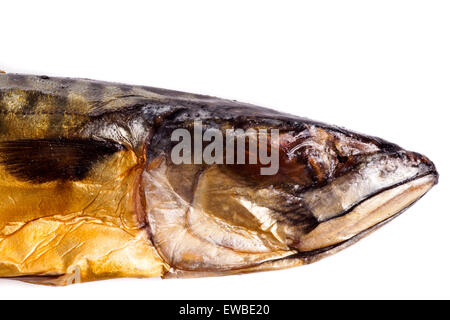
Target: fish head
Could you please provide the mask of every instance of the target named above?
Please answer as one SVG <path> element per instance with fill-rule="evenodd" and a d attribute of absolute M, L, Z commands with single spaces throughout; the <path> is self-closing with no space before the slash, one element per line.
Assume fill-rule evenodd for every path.
<path fill-rule="evenodd" d="M 290 248 L 302 253 L 314 255 L 328 251 L 353 240 L 357 240 L 370 231 L 380 226 L 402 212 L 427 192 L 439 180 L 435 165 L 426 157 L 418 153 L 407 151 L 394 144 L 381 139 L 318 123 L 308 122 L 302 124 L 301 129 L 280 131 L 278 141 L 268 147 L 273 150 L 278 147 L 279 169 L 274 175 L 261 175 L 260 165 L 230 165 L 224 170 L 234 172 L 228 177 L 239 176 L 230 185 L 240 186 L 246 190 L 246 196 L 241 196 L 240 201 L 251 211 L 259 211 L 253 215 L 261 217 L 261 210 L 267 213 L 261 221 L 270 221 L 279 238 Z"/>
<path fill-rule="evenodd" d="M 153 191 L 146 193 L 147 205 L 165 197 L 170 203 L 158 201 L 157 208 L 148 205 L 147 210 L 153 242 L 160 253 L 171 266 L 185 271 L 207 273 L 212 271 L 229 273 L 233 270 L 261 270 L 282 268 L 312 262 L 346 247 L 397 216 L 427 192 L 439 180 L 435 165 L 425 156 L 404 150 L 398 146 L 381 139 L 360 134 L 336 127 L 303 119 L 269 119 L 264 121 L 234 121 L 224 124 L 204 124 L 204 132 L 210 126 L 221 129 L 225 135 L 225 128 L 253 129 L 258 137 L 259 132 L 270 135 L 266 140 L 257 138 L 258 150 L 266 148 L 266 154 L 277 154 L 276 169 L 269 174 L 262 174 L 262 169 L 274 165 L 260 162 L 249 163 L 250 154 L 257 149 L 251 150 L 249 140 L 246 146 L 246 163 L 228 163 L 225 158 L 222 162 L 211 164 L 174 164 L 169 157 L 160 165 L 153 165 L 143 183 Z M 166 238 L 169 233 L 173 236 L 171 242 Z M 193 238 L 186 237 L 186 230 Z M 175 231 L 181 225 L 181 230 Z"/>
<path fill-rule="evenodd" d="M 438 182 L 438 175 L 434 164 L 426 157 L 418 153 L 407 151 L 394 144 L 378 138 L 370 137 L 334 127 L 309 124 L 301 131 L 286 132 L 280 136 L 280 182 L 273 190 L 282 190 L 287 201 L 281 201 L 281 206 L 293 202 L 298 209 L 290 208 L 287 216 L 293 216 L 293 220 L 283 223 L 284 231 L 290 248 L 294 248 L 301 254 L 311 257 L 319 256 L 345 246 L 354 242 L 398 215 L 420 198 Z M 307 218 L 308 223 L 295 224 L 295 218 L 304 221 L 303 217 Z M 280 221 L 287 217 L 277 210 Z"/>

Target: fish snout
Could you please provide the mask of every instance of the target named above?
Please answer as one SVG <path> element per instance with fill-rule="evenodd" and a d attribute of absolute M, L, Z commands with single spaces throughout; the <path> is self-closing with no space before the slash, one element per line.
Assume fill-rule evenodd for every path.
<path fill-rule="evenodd" d="M 316 190 L 312 190 L 303 195 L 303 199 L 312 212 L 318 223 L 316 228 L 302 237 L 298 249 L 302 252 L 308 252 L 342 244 L 388 221 L 402 212 L 429 191 L 438 181 L 438 173 L 433 162 L 425 156 L 415 152 L 405 151 L 394 144 L 384 146 L 378 153 L 363 157 L 353 170 L 334 180 L 326 186 Z"/>
<path fill-rule="evenodd" d="M 380 172 L 389 171 L 393 178 L 398 177 L 399 179 L 398 183 L 400 184 L 426 176 L 430 176 L 434 182 L 434 184 L 438 184 L 439 175 L 435 165 L 429 158 L 422 154 L 416 152 L 404 150 L 395 145 L 391 144 L 391 145 L 382 149 L 389 159 L 387 162 L 382 162 L 380 168 Z M 403 174 L 398 174 L 400 170 Z"/>
<path fill-rule="evenodd" d="M 404 150 L 398 145 L 384 140 L 378 139 L 378 147 L 382 154 L 388 155 L 394 159 L 401 159 L 405 166 L 410 166 L 413 168 L 419 168 L 420 174 L 424 175 L 429 174 L 436 176 L 436 182 L 437 182 L 439 175 L 435 166 L 433 162 L 429 158 L 422 154 L 416 152 Z"/>
<path fill-rule="evenodd" d="M 420 170 L 424 176 L 428 174 L 434 176 L 437 184 L 439 177 L 435 164 L 427 157 L 419 153 L 415 152 L 406 151 L 402 151 L 400 156 L 402 156 L 414 166 L 414 165 L 419 166 Z"/>

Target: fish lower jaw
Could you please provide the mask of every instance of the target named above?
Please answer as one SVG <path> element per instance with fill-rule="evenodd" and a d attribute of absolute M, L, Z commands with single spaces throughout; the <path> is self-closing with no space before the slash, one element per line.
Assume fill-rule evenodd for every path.
<path fill-rule="evenodd" d="M 406 209 L 431 189 L 437 182 L 437 175 L 433 173 L 427 175 L 402 184 L 378 194 L 366 200 L 345 215 L 321 223 L 309 233 L 302 237 L 297 249 L 301 252 L 309 252 L 322 249 L 329 247 L 335 247 L 357 236 L 367 230 L 387 220 Z"/>

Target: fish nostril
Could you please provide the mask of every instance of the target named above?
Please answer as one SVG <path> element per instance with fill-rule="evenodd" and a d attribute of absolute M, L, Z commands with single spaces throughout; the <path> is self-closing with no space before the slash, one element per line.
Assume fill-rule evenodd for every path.
<path fill-rule="evenodd" d="M 415 152 L 406 152 L 406 154 L 410 161 L 412 161 L 426 166 L 430 168 L 431 169 L 435 170 L 435 167 L 433 163 L 430 159 L 423 155 Z"/>

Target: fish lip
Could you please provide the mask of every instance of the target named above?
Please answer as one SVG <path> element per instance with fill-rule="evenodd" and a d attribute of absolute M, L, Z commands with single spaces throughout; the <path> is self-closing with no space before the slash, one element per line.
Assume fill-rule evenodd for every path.
<path fill-rule="evenodd" d="M 336 215 L 327 218 L 319 221 L 321 223 L 327 222 L 327 221 L 344 216 L 366 201 L 384 192 L 398 187 L 402 185 L 427 176 L 433 176 L 435 180 L 434 185 L 438 184 L 439 180 L 439 174 L 433 164 L 433 168 L 426 172 L 418 174 L 414 176 L 393 184 L 380 189 L 370 194 L 358 201 L 354 203 L 348 208 L 344 210 Z"/>
<path fill-rule="evenodd" d="M 381 191 L 374 193 L 358 203 L 359 205 L 384 191 L 390 190 L 410 182 L 429 176 L 434 179 L 434 183 L 423 195 L 419 197 L 410 204 L 398 212 L 366 229 L 361 231 L 350 238 L 329 246 L 307 251 L 299 251 L 293 255 L 285 258 L 286 259 L 294 258 L 304 259 L 306 263 L 313 262 L 323 257 L 334 253 L 343 249 L 365 237 L 367 235 L 399 216 L 417 202 L 437 184 L 439 179 L 439 173 L 434 169 L 429 172 L 417 175 L 385 188 Z M 351 212 L 357 205 L 354 205 L 347 213 Z M 332 218 L 338 218 L 336 216 Z"/>

